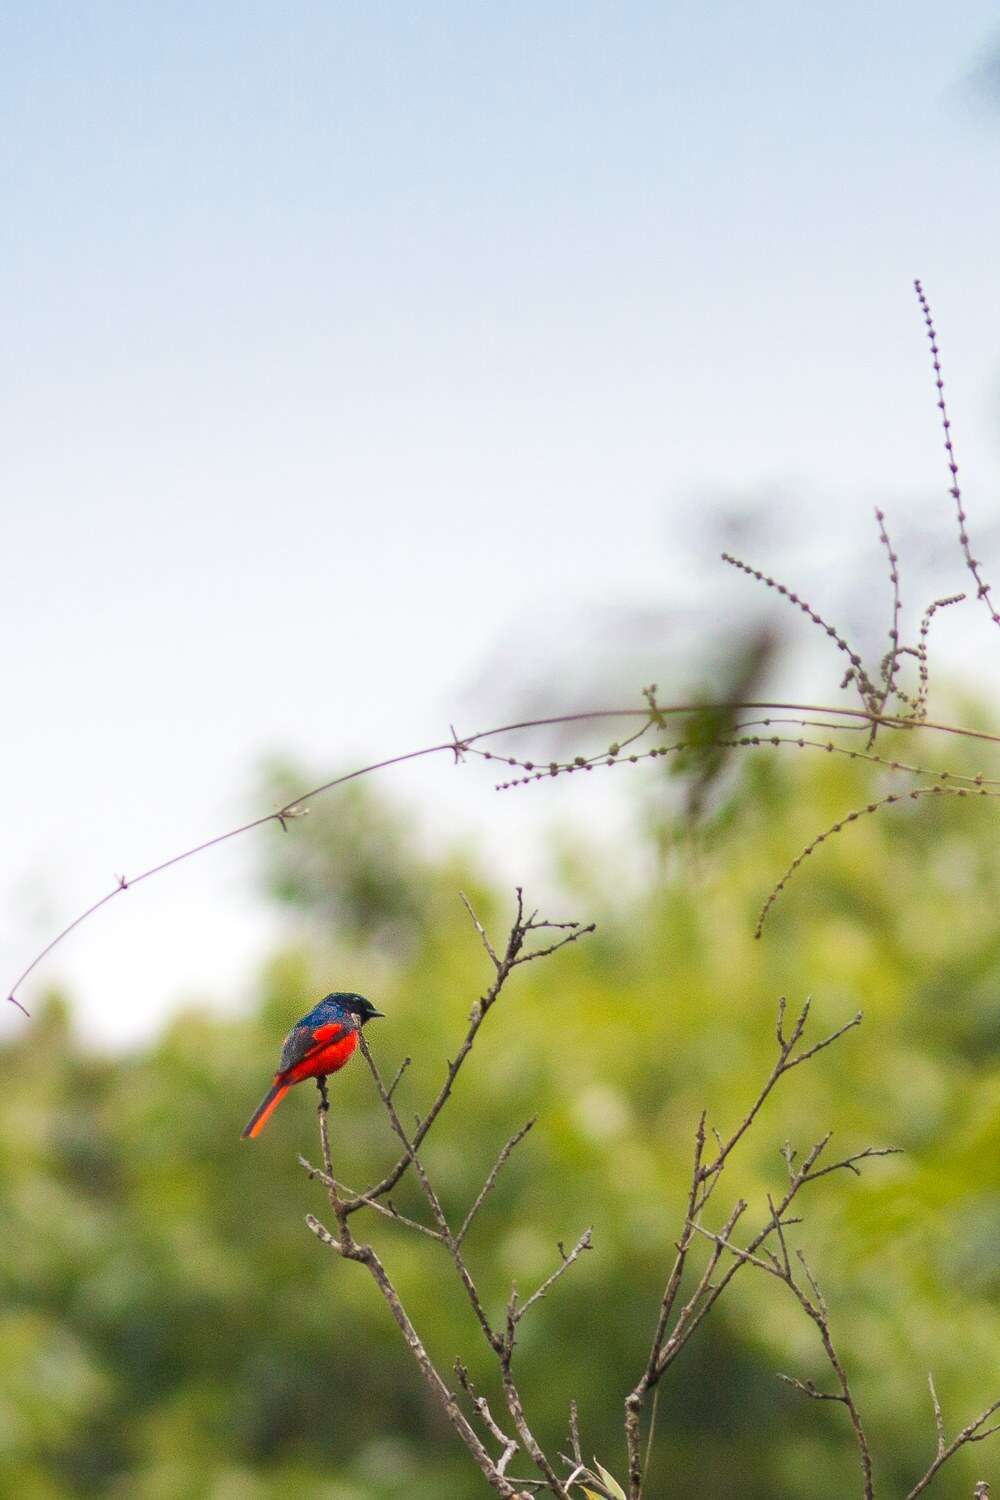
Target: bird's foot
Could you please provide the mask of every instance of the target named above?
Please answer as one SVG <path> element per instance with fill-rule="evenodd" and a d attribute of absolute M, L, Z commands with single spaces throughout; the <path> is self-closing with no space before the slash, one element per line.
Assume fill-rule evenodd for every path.
<path fill-rule="evenodd" d="M 318 1107 L 319 1111 L 326 1112 L 329 1110 L 329 1102 L 327 1090 L 327 1081 L 325 1076 L 317 1076 L 316 1083 L 320 1096 L 320 1103 Z"/>

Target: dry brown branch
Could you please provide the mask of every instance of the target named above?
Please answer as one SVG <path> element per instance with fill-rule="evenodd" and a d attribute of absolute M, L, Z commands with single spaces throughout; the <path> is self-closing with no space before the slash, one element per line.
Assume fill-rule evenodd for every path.
<path fill-rule="evenodd" d="M 501 1150 L 482 1187 L 469 1209 L 456 1237 L 457 1242 L 460 1246 L 468 1232 L 475 1217 L 488 1196 L 494 1189 L 500 1172 L 512 1153 L 533 1127 L 538 1119 L 535 1115 L 510 1137 Z"/>
<path fill-rule="evenodd" d="M 502 1451 L 496 1465 L 498 1473 L 504 1474 L 510 1461 L 519 1448 L 518 1440 L 503 1431 L 495 1421 L 486 1398 L 477 1393 L 466 1368 L 460 1359 L 455 1361 L 456 1374 L 462 1387 L 466 1392 L 488 1431 L 501 1446 Z"/>
<path fill-rule="evenodd" d="M 800 1221 L 788 1218 L 785 1210 L 802 1185 L 844 1168 L 857 1174 L 859 1161 L 894 1153 L 895 1148 L 870 1148 L 814 1171 L 814 1166 L 829 1139 L 829 1135 L 812 1148 L 798 1172 L 794 1168 L 794 1153 L 787 1147 L 784 1152 L 791 1176 L 791 1187 L 777 1206 L 769 1195 L 769 1220 L 747 1247 L 737 1245 L 731 1238 L 732 1217 L 720 1231 L 712 1231 L 697 1222 L 693 1230 L 711 1242 L 713 1271 L 723 1250 L 733 1256 L 733 1264 L 718 1284 L 712 1300 L 722 1293 L 738 1266 L 750 1265 L 786 1284 L 818 1331 L 825 1354 L 836 1379 L 836 1391 L 821 1391 L 814 1382 L 783 1374 L 778 1377 L 812 1400 L 842 1403 L 848 1412 L 858 1452 L 864 1500 L 874 1497 L 871 1447 L 844 1366 L 833 1340 L 827 1303 L 801 1248 L 795 1256 L 807 1286 L 798 1279 L 786 1242 L 785 1228 Z M 947 1444 L 942 1414 L 932 1377 L 928 1377 L 937 1439 L 934 1459 L 905 1500 L 913 1500 L 926 1489 L 944 1464 L 965 1444 L 982 1441 L 1000 1431 L 1000 1423 L 985 1425 L 1000 1409 L 1000 1398 L 989 1406 Z M 781 1254 L 773 1254 L 764 1243 L 773 1232 Z M 990 1489 L 981 1482 L 976 1492 L 988 1494 Z"/>
<path fill-rule="evenodd" d="M 802 1382 L 793 1377 L 783 1376 L 781 1378 L 813 1399 L 834 1401 L 844 1405 L 848 1412 L 855 1438 L 862 1475 L 862 1492 L 865 1500 L 874 1500 L 872 1458 L 868 1438 L 843 1364 L 833 1342 L 827 1305 L 802 1250 L 795 1252 L 809 1288 L 808 1293 L 795 1276 L 784 1238 L 785 1221 L 771 1204 L 772 1227 L 778 1237 L 782 1252 L 781 1259 L 771 1254 L 764 1258 L 734 1245 L 728 1236 L 716 1235 L 698 1225 L 698 1231 L 733 1255 L 741 1263 L 749 1264 L 775 1277 L 786 1285 L 819 1332 L 822 1345 L 837 1382 L 838 1390 L 833 1393 L 820 1392 L 811 1382 Z"/>
<path fill-rule="evenodd" d="M 509 976 L 520 963 L 547 956 L 595 930 L 595 924 L 557 924 L 537 921 L 537 914 L 525 917 L 522 889 L 517 887 L 515 916 L 502 957 L 492 949 L 475 914 L 471 913 L 474 924 L 485 944 L 495 971 L 493 982 L 472 1008 L 465 1037 L 454 1058 L 448 1064 L 445 1078 L 429 1109 L 418 1122 L 403 1154 L 392 1169 L 380 1181 L 365 1192 L 347 1201 L 346 1208 L 349 1214 L 369 1205 L 371 1199 L 382 1197 L 391 1190 L 405 1173 L 412 1160 L 411 1152 L 417 1151 L 447 1102 L 460 1071 L 471 1051 L 483 1022 L 497 1000 Z M 530 933 L 554 928 L 566 930 L 567 935 L 544 949 L 524 951 L 525 942 Z M 471 911 L 468 901 L 463 896 L 467 909 Z"/>
<path fill-rule="evenodd" d="M 848 1032 L 861 1024 L 863 1017 L 861 1011 L 833 1032 L 804 1051 L 796 1053 L 795 1049 L 803 1037 L 811 1006 L 811 999 L 805 1001 L 788 1038 L 783 1034 L 787 1003 L 783 995 L 778 1002 L 776 1029 L 778 1056 L 772 1069 L 746 1114 L 727 1141 L 723 1142 L 718 1137 L 719 1151 L 712 1161 L 699 1167 L 700 1179 L 707 1185 L 695 1204 L 696 1212 L 704 1207 L 730 1154 L 752 1125 L 771 1092 L 782 1076 L 827 1048 Z"/>
<path fill-rule="evenodd" d="M 319 1116 L 323 1170 L 302 1162 L 308 1173 L 326 1187 L 338 1227 L 333 1235 L 311 1218 L 308 1225 L 321 1240 L 344 1257 L 367 1265 L 426 1380 L 496 1492 L 516 1497 L 545 1487 L 559 1500 L 570 1500 L 569 1491 L 532 1431 L 512 1368 L 517 1327 L 524 1316 L 575 1263 L 592 1242 L 589 1229 L 568 1253 L 559 1245 L 561 1264 L 522 1305 L 512 1292 L 503 1329 L 494 1328 L 463 1249 L 463 1241 L 478 1211 L 493 1189 L 505 1163 L 535 1122 L 531 1120 L 506 1141 L 456 1233 L 419 1150 L 444 1108 L 461 1067 L 471 1051 L 480 1026 L 513 969 L 522 963 L 549 956 L 594 928 L 574 923 L 554 923 L 525 912 L 522 891 L 517 889 L 514 921 L 501 955 L 465 897 L 464 902 L 494 970 L 493 983 L 472 1009 L 466 1036 L 433 1103 L 411 1133 L 403 1123 L 394 1097 L 408 1059 L 387 1084 L 362 1032 L 358 1042 L 391 1129 L 404 1151 L 399 1164 L 367 1193 L 351 1193 L 337 1182 L 330 1155 L 325 1080 L 320 1080 Z M 516 1436 L 502 1431 L 485 1396 L 474 1390 L 463 1363 L 456 1365 L 459 1380 L 489 1438 L 499 1444 L 502 1452 L 494 1459 L 465 1419 L 405 1313 L 381 1261 L 370 1246 L 359 1245 L 350 1232 L 351 1216 L 362 1208 L 369 1208 L 444 1245 L 483 1335 L 496 1360 L 499 1381 Z M 433 1228 L 399 1213 L 385 1196 L 410 1167 L 429 1206 Z M 515 1480 L 507 1475 L 508 1466 L 517 1449 L 523 1449 L 539 1471 L 541 1479 Z M 562 934 L 539 948 L 526 946 L 532 933 Z"/>
<path fill-rule="evenodd" d="M 429 1205 L 438 1230 L 438 1236 L 448 1250 L 471 1306 L 489 1345 L 498 1353 L 501 1345 L 501 1336 L 494 1331 L 486 1312 L 475 1281 L 467 1265 L 459 1242 L 452 1232 L 439 1197 L 431 1182 L 413 1143 L 408 1136 L 363 1034 L 359 1032 L 359 1047 L 372 1074 L 380 1097 L 393 1130 L 403 1145 Z"/>
<path fill-rule="evenodd" d="M 861 1023 L 860 1013 L 815 1043 L 802 1047 L 811 1002 L 804 1003 L 790 1030 L 786 1031 L 787 1000 L 779 999 L 775 1029 L 778 1057 L 740 1122 L 726 1139 L 715 1131 L 716 1152 L 706 1161 L 706 1116 L 703 1112 L 697 1127 L 685 1219 L 663 1295 L 645 1368 L 625 1403 L 625 1438 L 628 1466 L 628 1500 L 642 1500 L 644 1467 L 641 1454 L 641 1421 L 646 1399 L 724 1292 L 742 1265 L 751 1264 L 783 1279 L 792 1277 L 791 1264 L 784 1236 L 785 1227 L 799 1221 L 789 1217 L 789 1209 L 805 1184 L 844 1169 L 858 1175 L 861 1161 L 893 1153 L 896 1148 L 865 1148 L 825 1167 L 816 1167 L 831 1138 L 829 1133 L 816 1142 L 797 1167 L 796 1154 L 789 1145 L 783 1153 L 789 1172 L 789 1185 L 777 1205 L 769 1196 L 769 1217 L 745 1248 L 735 1246 L 730 1237 L 748 1207 L 742 1199 L 734 1205 L 721 1229 L 711 1232 L 700 1219 L 735 1149 L 759 1117 L 761 1109 L 780 1078 L 803 1063 L 808 1062 Z M 713 1242 L 708 1259 L 685 1304 L 673 1315 L 696 1234 Z M 720 1276 L 717 1272 L 726 1250 L 733 1258 Z M 772 1236 L 777 1239 L 781 1259 L 767 1247 Z M 815 1305 L 822 1311 L 817 1288 Z"/>
<path fill-rule="evenodd" d="M 388 1095 L 390 1100 L 394 1094 L 406 1071 L 412 1065 L 412 1058 L 406 1055 L 400 1064 L 394 1077 L 388 1088 Z"/>
<path fill-rule="evenodd" d="M 365 1266 L 387 1304 L 428 1387 L 491 1486 L 505 1500 L 517 1500 L 518 1490 L 499 1470 L 437 1370 L 407 1313 L 377 1254 L 370 1245 L 359 1244 L 353 1237 L 342 1203 L 337 1212 L 339 1236 L 332 1235 L 313 1215 L 306 1215 L 306 1224 L 319 1240 L 341 1256 Z"/>
<path fill-rule="evenodd" d="M 516 1291 L 512 1293 L 509 1316 L 509 1323 L 512 1328 L 518 1324 L 530 1308 L 537 1303 L 577 1260 L 583 1252 L 592 1248 L 592 1230 L 587 1228 L 571 1251 L 567 1253 L 561 1241 L 557 1246 L 562 1262 L 524 1303 L 518 1303 Z"/>
<path fill-rule="evenodd" d="M 506 1500 L 518 1500 L 527 1492 L 516 1482 L 508 1479 L 499 1461 L 494 1461 L 468 1421 L 431 1359 L 378 1255 L 370 1245 L 359 1244 L 353 1236 L 345 1204 L 340 1198 L 329 1158 L 329 1146 L 325 1126 L 326 1110 L 320 1102 L 320 1127 L 324 1161 L 328 1167 L 326 1177 L 331 1201 L 339 1231 L 335 1236 L 312 1215 L 305 1216 L 307 1225 L 320 1241 L 344 1258 L 365 1265 L 384 1299 L 426 1383 L 492 1488 Z"/>
<path fill-rule="evenodd" d="M 1000 1399 L 996 1400 L 961 1430 L 951 1442 L 946 1444 L 943 1419 L 933 1380 L 930 1376 L 929 1382 L 934 1415 L 936 1438 L 936 1452 L 933 1460 L 924 1474 L 907 1494 L 906 1500 L 914 1500 L 925 1491 L 941 1468 L 966 1444 L 982 1441 L 1000 1431 L 1000 1422 L 989 1427 L 984 1425 L 1000 1408 Z M 983 1492 L 988 1496 L 990 1487 L 981 1482 L 976 1488 L 976 1496 Z"/>
<path fill-rule="evenodd" d="M 364 1203 L 375 1211 L 403 1226 L 420 1232 L 432 1239 L 441 1240 L 440 1231 L 402 1214 L 397 1210 L 390 1199 L 385 1202 L 375 1199 L 366 1199 Z M 351 1189 L 337 1182 L 324 1171 L 314 1166 L 304 1157 L 300 1155 L 298 1159 L 310 1179 L 319 1181 L 339 1195 L 355 1196 Z"/>

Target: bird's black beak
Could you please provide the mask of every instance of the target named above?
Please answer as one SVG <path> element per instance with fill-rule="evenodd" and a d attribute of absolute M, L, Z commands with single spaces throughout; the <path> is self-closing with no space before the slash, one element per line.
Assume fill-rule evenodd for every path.
<path fill-rule="evenodd" d="M 366 1019 L 368 1020 L 378 1018 L 385 1018 L 385 1014 L 376 1010 L 372 1010 Z"/>

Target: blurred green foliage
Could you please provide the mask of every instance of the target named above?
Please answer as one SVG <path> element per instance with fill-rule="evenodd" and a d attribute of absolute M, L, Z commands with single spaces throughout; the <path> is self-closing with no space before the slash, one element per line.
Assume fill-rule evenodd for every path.
<path fill-rule="evenodd" d="M 513 976 L 425 1153 L 448 1207 L 463 1214 L 505 1137 L 533 1113 L 540 1116 L 470 1234 L 469 1255 L 491 1308 L 501 1307 L 512 1280 L 526 1293 L 557 1264 L 556 1243 L 593 1224 L 595 1246 L 523 1324 L 517 1362 L 535 1426 L 551 1451 L 563 1446 L 570 1397 L 579 1400 L 585 1450 L 622 1475 L 621 1402 L 642 1366 L 681 1214 L 696 1119 L 703 1105 L 721 1130 L 737 1123 L 773 1061 L 775 998 L 814 996 L 813 1038 L 864 1009 L 865 1025 L 780 1084 L 717 1193 L 719 1221 L 739 1193 L 761 1214 L 785 1170 L 777 1149 L 787 1139 L 805 1148 L 832 1126 L 838 1153 L 891 1142 L 906 1153 L 811 1188 L 797 1237 L 826 1291 L 839 1345 L 869 1424 L 881 1493 L 905 1494 L 934 1451 L 926 1372 L 933 1369 L 951 1433 L 1000 1392 L 1000 856 L 993 803 L 930 798 L 864 819 L 816 853 L 780 901 L 759 944 L 751 936 L 762 897 L 793 855 L 824 826 L 885 788 L 880 772 L 830 755 L 758 750 L 724 775 L 697 832 L 664 812 L 681 799 L 657 766 L 614 772 L 635 778 L 634 838 L 606 848 L 595 830 L 563 836 L 557 917 L 598 921 L 596 934 Z M 151 1048 L 120 1059 L 90 1055 L 74 1040 L 71 1007 L 53 995 L 1 1057 L 2 1297 L 0 1316 L 0 1492 L 26 1500 L 384 1500 L 471 1500 L 487 1490 L 427 1394 L 364 1270 L 332 1257 L 302 1223 L 326 1205 L 295 1159 L 318 1154 L 312 1090 L 294 1090 L 257 1143 L 239 1141 L 290 1022 L 329 988 L 360 989 L 389 1014 L 369 1034 L 387 1069 L 413 1055 L 400 1095 L 407 1114 L 428 1100 L 488 974 L 485 957 L 456 894 L 461 886 L 499 938 L 513 903 L 464 857 L 422 849 L 404 813 L 361 784 L 340 791 L 276 841 L 266 881 L 289 909 L 289 940 L 261 976 L 259 1005 L 243 1017 L 191 1010 L 176 1015 Z M 663 1383 L 649 1497 L 837 1500 L 860 1489 L 845 1412 L 806 1401 L 775 1378 L 776 1369 L 828 1384 L 815 1331 L 777 1281 L 745 1270 Z M 489 1392 L 492 1362 L 440 1248 L 382 1219 L 365 1226 L 443 1371 L 460 1355 Z M 331 1126 L 339 1171 L 359 1188 L 397 1156 L 364 1067 L 352 1063 L 334 1086 Z M 1000 1452 L 982 1444 L 959 1455 L 932 1493 L 970 1494 L 974 1478 L 1000 1474 Z M 572 810 L 587 830 L 590 785 L 581 778 Z M 395 1195 L 402 1211 L 423 1213 L 412 1182 Z"/>

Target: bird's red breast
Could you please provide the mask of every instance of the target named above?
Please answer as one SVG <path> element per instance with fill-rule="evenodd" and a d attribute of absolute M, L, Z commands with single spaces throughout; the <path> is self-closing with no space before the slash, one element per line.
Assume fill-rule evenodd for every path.
<path fill-rule="evenodd" d="M 274 1081 L 291 1084 L 307 1078 L 330 1075 L 343 1067 L 358 1046 L 358 1031 L 335 1023 L 318 1026 L 313 1032 L 312 1041 L 307 1052 L 285 1072 L 276 1074 Z"/>

